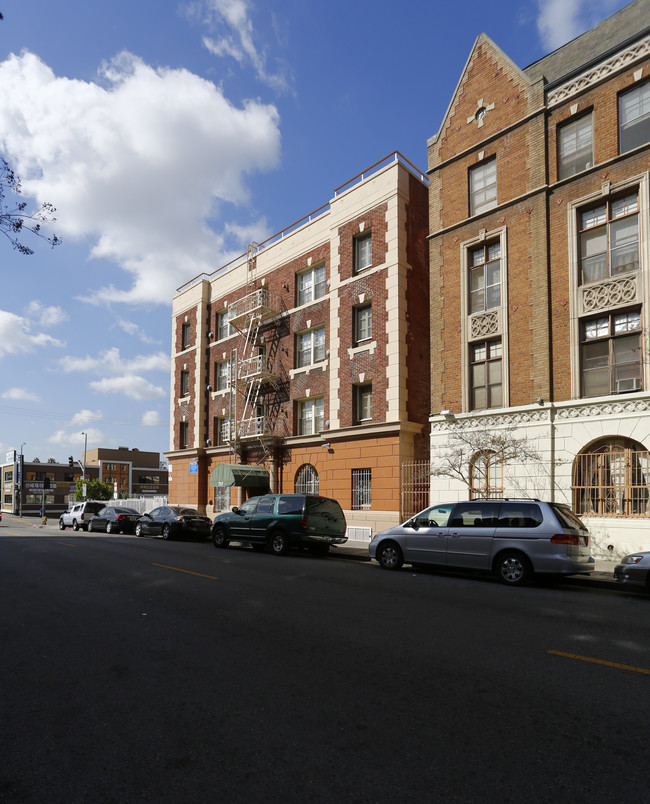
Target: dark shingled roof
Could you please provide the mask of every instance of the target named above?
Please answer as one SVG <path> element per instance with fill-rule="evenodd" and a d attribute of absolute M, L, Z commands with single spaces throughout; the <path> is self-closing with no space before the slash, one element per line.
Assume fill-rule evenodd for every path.
<path fill-rule="evenodd" d="M 626 42 L 641 38 L 650 31 L 650 0 L 635 0 L 595 27 L 524 69 L 524 72 L 533 83 L 543 78 L 546 84 L 554 84 L 562 80 L 566 80 L 573 74 L 584 71 L 591 63 L 602 59 L 609 51 L 617 49 Z"/>

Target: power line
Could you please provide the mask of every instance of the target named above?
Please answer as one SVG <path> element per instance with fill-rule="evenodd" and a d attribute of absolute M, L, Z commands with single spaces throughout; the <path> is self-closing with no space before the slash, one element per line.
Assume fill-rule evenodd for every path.
<path fill-rule="evenodd" d="M 19 416 L 24 416 L 53 421 L 65 422 L 69 424 L 71 419 L 78 414 L 47 411 L 41 411 L 30 409 L 0 406 L 0 413 Z M 143 425 L 142 420 L 128 419 L 112 419 L 90 415 L 84 417 L 83 421 L 80 426 L 97 423 L 116 425 L 148 426 L 155 427 L 169 427 L 169 420 L 162 420 L 151 424 Z"/>

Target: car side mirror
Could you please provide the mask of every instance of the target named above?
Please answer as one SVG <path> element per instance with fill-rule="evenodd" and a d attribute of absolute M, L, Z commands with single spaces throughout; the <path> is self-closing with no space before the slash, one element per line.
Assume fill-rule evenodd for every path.
<path fill-rule="evenodd" d="M 404 523 L 403 527 L 405 527 L 416 528 L 416 524 L 414 519 L 411 519 Z"/>
<path fill-rule="evenodd" d="M 232 510 L 232 513 L 237 514 L 241 511 L 240 510 L 238 506 L 233 506 L 231 510 Z"/>

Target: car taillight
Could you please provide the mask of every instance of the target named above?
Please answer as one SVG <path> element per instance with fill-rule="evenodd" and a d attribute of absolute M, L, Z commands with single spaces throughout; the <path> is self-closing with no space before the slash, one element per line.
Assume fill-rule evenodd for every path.
<path fill-rule="evenodd" d="M 84 518 L 84 513 L 82 512 L 80 516 L 80 519 L 83 520 Z"/>
<path fill-rule="evenodd" d="M 308 519 L 306 516 L 302 516 L 300 526 L 303 531 L 306 531 L 308 527 Z"/>
<path fill-rule="evenodd" d="M 578 545 L 580 544 L 580 540 L 578 535 L 556 534 L 551 538 L 551 542 L 555 544 L 561 544 Z"/>
<path fill-rule="evenodd" d="M 125 519 L 126 517 L 126 515 L 121 514 L 117 516 L 117 520 Z"/>

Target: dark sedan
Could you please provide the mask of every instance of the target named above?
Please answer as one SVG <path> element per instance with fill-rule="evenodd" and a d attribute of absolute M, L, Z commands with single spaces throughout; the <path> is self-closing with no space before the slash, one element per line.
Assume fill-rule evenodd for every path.
<path fill-rule="evenodd" d="M 193 537 L 203 539 L 210 537 L 211 520 L 194 509 L 180 506 L 162 506 L 140 517 L 135 525 L 135 536 L 152 535 L 158 535 L 165 539 L 170 539 L 178 537 Z"/>
<path fill-rule="evenodd" d="M 93 532 L 104 531 L 109 534 L 114 533 L 132 533 L 140 514 L 137 510 L 130 508 L 115 506 L 107 506 L 102 509 L 89 520 L 88 527 L 88 532 Z"/>
<path fill-rule="evenodd" d="M 645 587 L 650 592 L 650 552 L 640 552 L 624 557 L 621 562 L 615 567 L 614 572 L 615 580 L 622 584 L 636 585 Z"/>

